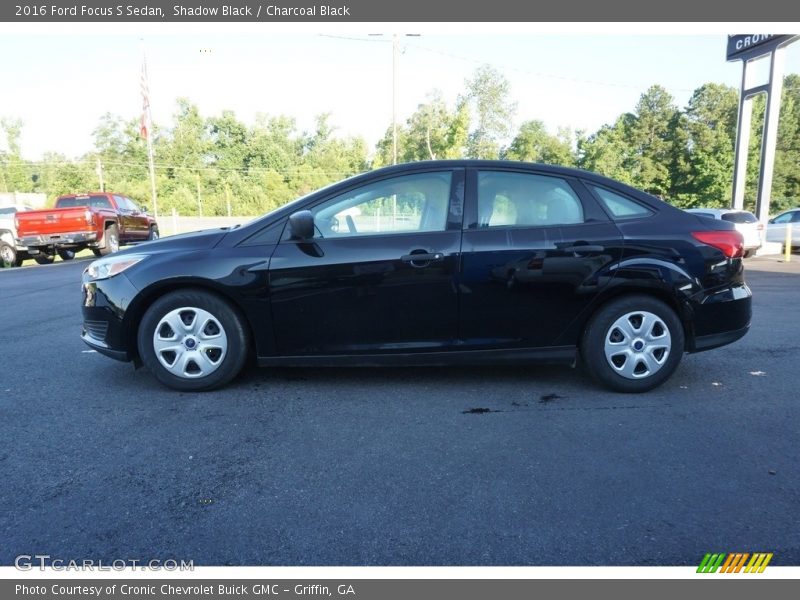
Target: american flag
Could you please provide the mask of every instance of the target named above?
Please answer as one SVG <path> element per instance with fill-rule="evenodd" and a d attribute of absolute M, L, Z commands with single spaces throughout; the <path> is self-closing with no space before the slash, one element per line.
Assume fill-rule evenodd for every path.
<path fill-rule="evenodd" d="M 150 121 L 149 117 L 150 111 L 149 90 L 146 63 L 146 59 L 143 57 L 140 81 L 140 89 L 142 97 L 142 112 L 140 124 L 140 133 L 143 138 L 147 139 L 150 131 Z"/>

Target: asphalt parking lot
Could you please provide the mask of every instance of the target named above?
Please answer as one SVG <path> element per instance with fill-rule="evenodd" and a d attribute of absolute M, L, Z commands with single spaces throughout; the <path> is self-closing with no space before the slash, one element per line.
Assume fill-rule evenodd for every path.
<path fill-rule="evenodd" d="M 566 368 L 251 369 L 228 389 L 206 394 L 182 394 L 164 389 L 146 372 L 92 353 L 80 340 L 80 273 L 85 261 L 25 269 L 0 270 L 0 424 L 0 564 L 10 565 L 19 554 L 46 554 L 64 559 L 185 559 L 200 565 L 697 565 L 705 552 L 774 551 L 773 564 L 800 564 L 800 410 L 798 402 L 800 343 L 800 256 L 789 264 L 762 257 L 747 262 L 747 278 L 755 294 L 752 332 L 733 346 L 686 357 L 673 379 L 654 392 L 636 396 L 612 394 L 597 388 L 586 374 Z"/>

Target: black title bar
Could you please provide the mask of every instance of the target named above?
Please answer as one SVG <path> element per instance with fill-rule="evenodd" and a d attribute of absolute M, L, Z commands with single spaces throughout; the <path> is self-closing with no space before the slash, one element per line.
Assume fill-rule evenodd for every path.
<path fill-rule="evenodd" d="M 723 3 L 692 0 L 672 0 L 668 2 L 644 2 L 640 0 L 573 0 L 565 2 L 504 0 L 482 2 L 414 0 L 391 1 L 367 0 L 287 0 L 230 2 L 220 4 L 211 0 L 178 2 L 161 0 L 95 1 L 56 0 L 15 2 L 0 4 L 0 22 L 304 22 L 609 22 L 728 22 L 739 21 L 762 22 L 783 22 L 800 21 L 800 3 L 783 0 L 761 0 L 757 3 L 733 0 Z"/>

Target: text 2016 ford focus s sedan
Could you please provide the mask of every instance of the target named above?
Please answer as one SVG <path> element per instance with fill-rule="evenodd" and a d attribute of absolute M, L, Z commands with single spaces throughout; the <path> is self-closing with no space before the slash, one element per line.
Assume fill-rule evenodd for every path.
<path fill-rule="evenodd" d="M 732 224 L 690 215 L 638 190 L 588 172 L 526 163 L 481 161 L 436 161 L 399 165 L 356 176 L 306 196 L 244 226 L 182 235 L 145 244 L 93 262 L 83 275 L 83 341 L 105 355 L 147 367 L 159 381 L 178 390 L 207 390 L 229 383 L 252 354 L 261 365 L 422 365 L 556 362 L 574 365 L 579 355 L 595 379 L 615 391 L 640 392 L 654 388 L 672 375 L 684 353 L 706 350 L 733 342 L 747 333 L 751 316 L 751 293 L 743 278 L 743 240 Z"/>

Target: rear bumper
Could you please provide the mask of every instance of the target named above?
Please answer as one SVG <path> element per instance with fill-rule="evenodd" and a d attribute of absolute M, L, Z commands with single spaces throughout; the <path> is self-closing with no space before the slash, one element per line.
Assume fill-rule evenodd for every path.
<path fill-rule="evenodd" d="M 742 282 L 693 298 L 691 302 L 693 317 L 693 335 L 689 341 L 688 348 L 689 352 L 698 352 L 722 346 L 734 342 L 744 336 L 749 329 L 752 315 L 752 293 L 747 285 Z"/>
<path fill-rule="evenodd" d="M 37 247 L 55 245 L 92 243 L 97 241 L 97 232 L 70 232 L 47 235 L 46 234 L 29 236 L 24 237 L 19 240 L 21 245 L 28 247 Z"/>

